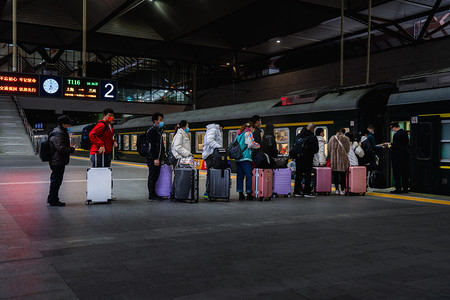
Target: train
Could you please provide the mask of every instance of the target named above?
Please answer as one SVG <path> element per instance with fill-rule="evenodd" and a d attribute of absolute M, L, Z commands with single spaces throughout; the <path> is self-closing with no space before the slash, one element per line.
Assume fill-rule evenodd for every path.
<path fill-rule="evenodd" d="M 315 123 L 316 127 L 324 128 L 326 141 L 341 128 L 357 135 L 370 124 L 374 125 L 376 143 L 380 144 L 392 140 L 392 134 L 387 125 L 394 121 L 399 123 L 402 128 L 410 132 L 410 159 L 411 191 L 425 193 L 450 195 L 450 69 L 406 76 L 393 83 L 379 83 L 366 85 L 342 87 L 328 87 L 295 91 L 275 99 L 167 114 L 164 116 L 165 128 L 163 136 L 167 150 L 172 141 L 176 124 L 182 120 L 187 120 L 190 125 L 189 135 L 191 142 L 191 150 L 200 167 L 202 163 L 201 156 L 207 124 L 220 121 L 224 124 L 223 137 L 225 148 L 233 142 L 240 126 L 249 120 L 252 115 L 260 115 L 264 124 L 260 127 L 264 131 L 265 124 L 274 124 L 277 147 L 281 156 L 287 156 L 296 136 L 304 126 L 311 122 Z M 137 153 L 137 136 L 145 131 L 153 124 L 150 116 L 131 119 L 114 127 L 118 146 L 113 156 L 116 160 L 139 162 L 147 161 Z M 393 186 L 389 149 L 378 149 L 379 162 L 374 183 L 375 188 L 387 188 Z M 71 141 L 76 148 L 76 154 L 86 156 L 88 152 L 80 148 L 81 131 L 85 125 L 72 126 Z"/>

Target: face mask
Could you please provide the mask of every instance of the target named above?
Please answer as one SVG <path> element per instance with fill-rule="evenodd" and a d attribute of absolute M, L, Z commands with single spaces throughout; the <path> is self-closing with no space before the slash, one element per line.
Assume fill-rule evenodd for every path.
<path fill-rule="evenodd" d="M 70 127 L 69 128 L 68 126 L 67 131 L 70 131 Z"/>
<path fill-rule="evenodd" d="M 161 122 L 160 121 L 158 125 L 161 129 L 164 125 L 164 122 L 162 121 Z"/>
<path fill-rule="evenodd" d="M 109 123 L 112 123 L 114 121 L 114 117 L 108 117 L 107 119 Z"/>
<path fill-rule="evenodd" d="M 187 134 L 189 131 L 189 127 L 188 127 L 184 130 Z"/>

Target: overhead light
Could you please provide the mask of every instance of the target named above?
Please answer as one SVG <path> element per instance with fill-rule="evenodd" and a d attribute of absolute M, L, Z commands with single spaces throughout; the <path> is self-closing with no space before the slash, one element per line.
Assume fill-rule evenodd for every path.
<path fill-rule="evenodd" d="M 229 66 L 230 64 L 231 63 L 227 62 L 226 65 Z"/>
<path fill-rule="evenodd" d="M 277 40 L 276 43 L 281 43 L 281 41 L 279 40 Z"/>

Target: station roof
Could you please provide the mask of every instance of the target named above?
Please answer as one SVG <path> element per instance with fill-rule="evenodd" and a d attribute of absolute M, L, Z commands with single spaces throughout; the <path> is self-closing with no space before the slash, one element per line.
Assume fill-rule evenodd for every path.
<path fill-rule="evenodd" d="M 310 55 L 321 49 L 335 58 L 340 36 L 340 0 L 276 0 L 196 0 L 186 1 L 164 0 L 87 0 L 87 13 L 88 51 L 106 59 L 119 55 L 134 57 L 142 57 L 217 65 L 257 63 L 280 59 L 279 64 L 289 64 L 289 57 Z M 395 47 L 412 44 L 448 35 L 445 29 L 449 22 L 450 0 L 429 1 L 425 0 L 372 0 L 372 41 L 375 51 L 381 51 Z M 40 0 L 17 0 L 18 38 L 20 46 L 30 54 L 42 47 L 60 49 L 81 50 L 82 38 L 82 1 Z M 361 55 L 366 52 L 364 39 L 367 34 L 368 14 L 368 0 L 345 0 L 344 30 L 347 46 L 346 57 Z M 12 39 L 12 0 L 0 0 L 0 42 L 10 43 Z"/>

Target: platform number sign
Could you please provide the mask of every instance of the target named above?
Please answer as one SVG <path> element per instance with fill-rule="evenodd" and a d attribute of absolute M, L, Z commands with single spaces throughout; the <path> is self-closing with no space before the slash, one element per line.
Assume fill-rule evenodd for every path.
<path fill-rule="evenodd" d="M 101 93 L 100 98 L 103 100 L 116 100 L 117 98 L 117 83 L 116 81 L 108 80 L 101 80 Z"/>

